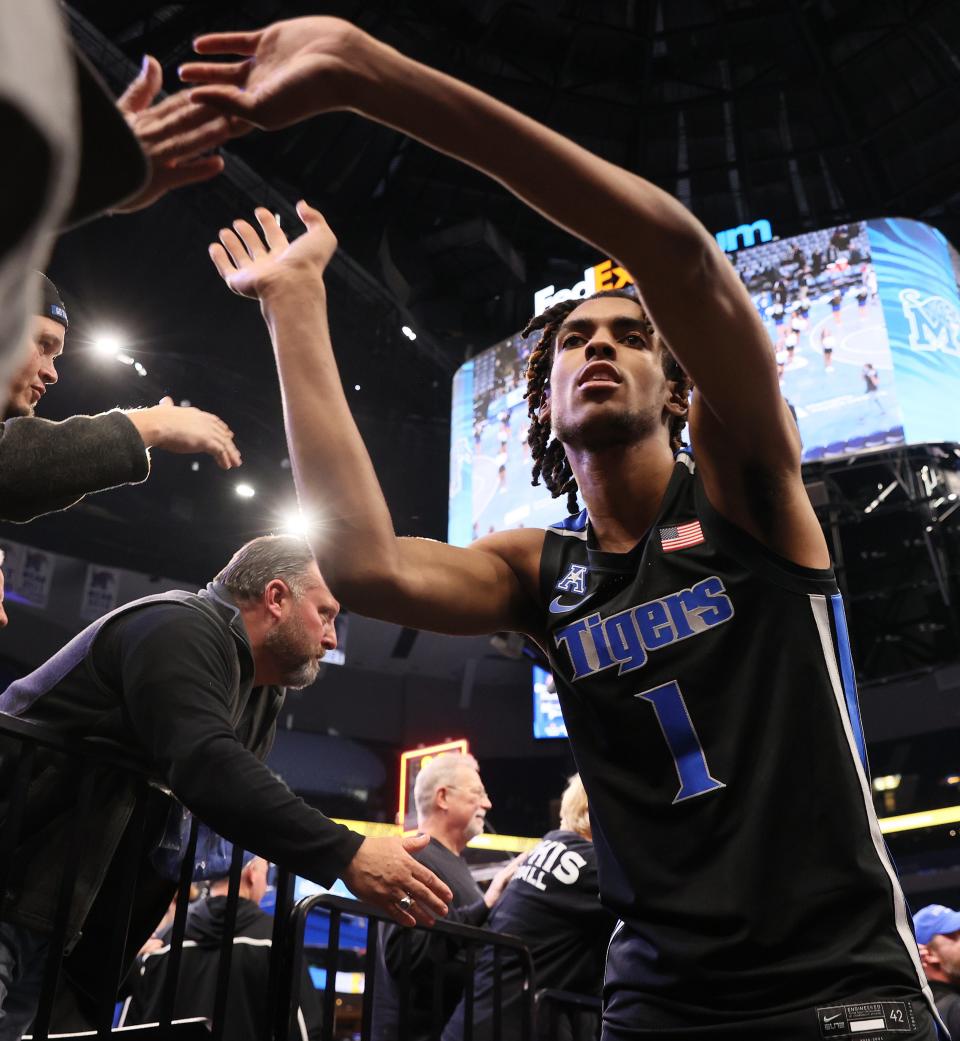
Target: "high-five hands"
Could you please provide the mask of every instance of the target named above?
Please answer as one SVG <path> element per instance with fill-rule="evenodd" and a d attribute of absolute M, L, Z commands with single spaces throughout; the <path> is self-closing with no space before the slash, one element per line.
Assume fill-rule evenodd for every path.
<path fill-rule="evenodd" d="M 171 95 L 154 106 L 153 102 L 162 87 L 162 70 L 156 59 L 149 55 L 144 58 L 140 72 L 116 103 L 136 136 L 148 160 L 149 180 L 139 193 L 116 208 L 116 212 L 131 212 L 147 207 L 169 191 L 183 186 L 208 180 L 222 171 L 224 162 L 220 156 L 205 154 L 232 138 L 248 132 L 252 128 L 249 124 L 197 102 L 184 91 Z"/>
<path fill-rule="evenodd" d="M 447 915 L 447 905 L 454 898 L 450 890 L 434 873 L 414 859 L 410 854 L 423 848 L 430 842 L 427 835 L 404 837 L 367 837 L 342 875 L 342 879 L 355 896 L 381 907 L 401 925 L 433 925 L 436 919 Z"/>
<path fill-rule="evenodd" d="M 219 242 L 210 245 L 209 254 L 218 272 L 230 289 L 239 295 L 257 300 L 271 285 L 287 280 L 322 279 L 323 273 L 337 247 L 337 241 L 322 214 L 301 200 L 297 205 L 297 212 L 306 227 L 305 233 L 291 243 L 270 211 L 260 206 L 254 211 L 261 230 L 260 234 L 248 221 L 240 219 L 234 221 L 232 228 L 222 228 L 219 233 Z"/>
<path fill-rule="evenodd" d="M 375 79 L 377 49 L 384 46 L 348 22 L 336 18 L 318 16 L 281 21 L 258 31 L 214 33 L 201 36 L 193 42 L 198 55 L 240 55 L 243 60 L 225 63 L 195 61 L 182 65 L 179 71 L 182 82 L 199 85 L 188 93 L 194 101 L 266 129 L 278 129 L 320 112 L 356 107 L 365 82 Z"/>

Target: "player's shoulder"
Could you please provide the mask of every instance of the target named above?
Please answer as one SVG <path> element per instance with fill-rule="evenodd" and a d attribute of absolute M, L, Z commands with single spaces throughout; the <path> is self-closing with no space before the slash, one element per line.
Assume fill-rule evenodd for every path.
<path fill-rule="evenodd" d="M 512 565 L 539 558 L 546 534 L 543 528 L 516 528 L 487 534 L 471 544 L 470 548 L 476 551 L 490 553 L 500 557 Z"/>
<path fill-rule="evenodd" d="M 549 525 L 545 532 L 545 539 L 548 534 L 553 537 L 570 538 L 585 542 L 588 536 L 588 515 L 585 508 L 577 514 L 572 514 Z"/>

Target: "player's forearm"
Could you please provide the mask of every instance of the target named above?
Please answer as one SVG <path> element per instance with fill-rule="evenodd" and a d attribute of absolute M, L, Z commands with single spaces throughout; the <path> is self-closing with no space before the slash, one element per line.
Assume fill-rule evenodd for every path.
<path fill-rule="evenodd" d="M 331 344 L 322 282 L 285 280 L 274 283 L 261 293 L 262 311 L 273 343 L 281 386 L 286 431 L 292 469 L 302 508 L 322 519 L 322 530 L 312 544 L 319 564 L 331 588 L 341 595 L 345 588 L 382 581 L 394 568 L 397 550 L 392 521 L 370 459 L 346 401 Z"/>
<path fill-rule="evenodd" d="M 360 109 L 365 116 L 393 127 L 488 174 L 549 219 L 627 265 L 640 284 L 657 282 L 666 262 L 715 246 L 707 230 L 675 199 L 644 179 L 601 159 L 566 138 L 469 85 L 412 60 L 382 44 L 370 40 L 370 63 L 375 70 L 375 81 L 361 91 Z"/>

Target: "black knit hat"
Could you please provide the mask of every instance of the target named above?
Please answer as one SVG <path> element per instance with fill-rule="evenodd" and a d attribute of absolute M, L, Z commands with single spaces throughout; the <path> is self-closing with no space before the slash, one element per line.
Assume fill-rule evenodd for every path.
<path fill-rule="evenodd" d="M 41 287 L 41 304 L 39 314 L 43 317 L 49 318 L 63 325 L 66 330 L 68 326 L 68 318 L 66 309 L 55 284 L 43 273 L 37 272 Z"/>

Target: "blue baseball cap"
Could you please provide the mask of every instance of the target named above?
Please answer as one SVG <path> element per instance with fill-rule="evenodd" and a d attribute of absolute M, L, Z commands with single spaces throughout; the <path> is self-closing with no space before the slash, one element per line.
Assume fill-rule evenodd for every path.
<path fill-rule="evenodd" d="M 949 934 L 960 931 L 960 911 L 956 911 L 943 905 L 933 904 L 923 908 L 914 915 L 913 919 L 917 942 L 921 944 L 928 944 L 935 935 Z"/>

